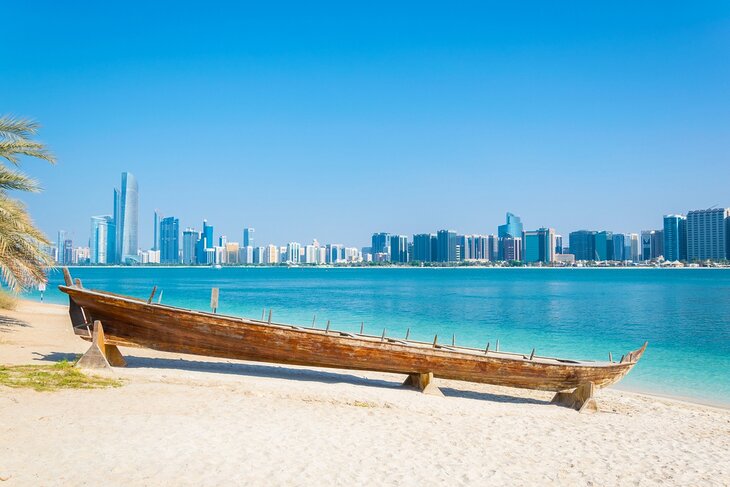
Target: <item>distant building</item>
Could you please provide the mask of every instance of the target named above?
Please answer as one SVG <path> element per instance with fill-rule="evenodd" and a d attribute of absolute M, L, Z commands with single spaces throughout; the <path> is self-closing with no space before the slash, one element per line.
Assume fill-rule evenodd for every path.
<path fill-rule="evenodd" d="M 663 229 L 664 233 L 664 256 L 667 261 L 683 261 L 687 260 L 687 217 L 683 215 L 666 215 L 663 217 L 664 225 Z"/>
<path fill-rule="evenodd" d="M 502 239 L 506 237 L 522 238 L 523 230 L 523 225 L 520 217 L 519 217 L 509 212 L 506 215 L 506 224 L 498 226 L 498 237 L 500 242 L 499 253 L 499 260 L 511 260 L 513 259 L 507 259 L 504 254 L 504 250 L 501 245 Z"/>
<path fill-rule="evenodd" d="M 576 261 L 589 261 L 596 260 L 596 256 L 595 239 L 596 231 L 580 230 L 569 233 L 569 243 L 570 251 L 575 257 Z"/>
<path fill-rule="evenodd" d="M 432 254 L 432 250 L 435 246 L 433 242 L 436 241 L 436 235 L 432 234 L 418 234 L 413 236 L 413 251 L 412 260 L 418 262 L 431 262 L 435 260 L 435 256 Z"/>
<path fill-rule="evenodd" d="M 563 239 L 562 235 L 555 235 L 555 254 L 562 254 L 563 252 Z"/>
<path fill-rule="evenodd" d="M 457 262 L 457 236 L 455 232 L 450 230 L 441 230 L 437 232 L 437 262 Z"/>
<path fill-rule="evenodd" d="M 160 263 L 165 264 L 178 264 L 180 251 L 180 237 L 179 220 L 174 217 L 166 217 L 161 220 L 160 225 L 159 241 Z"/>
<path fill-rule="evenodd" d="M 115 215 L 116 241 L 116 260 L 121 263 L 137 261 L 139 248 L 138 241 L 138 221 L 139 217 L 138 204 L 138 186 L 137 181 L 133 174 L 126 172 L 122 172 L 122 178 L 121 191 L 115 190 Z"/>
<path fill-rule="evenodd" d="M 730 209 L 719 209 L 697 210 L 690 211 L 687 215 L 687 260 L 721 260 L 730 258 L 730 235 L 730 224 L 728 220 L 730 216 Z"/>
<path fill-rule="evenodd" d="M 203 230 L 200 234 L 199 239 L 196 243 L 196 263 L 204 265 L 215 263 L 215 252 L 212 253 L 213 257 L 211 259 L 211 254 L 208 250 L 213 250 L 214 245 L 213 234 L 213 226 L 207 224 L 207 220 L 203 219 Z"/>
<path fill-rule="evenodd" d="M 391 235 L 390 240 L 390 246 L 391 262 L 402 263 L 408 263 L 408 240 L 407 236 L 399 235 Z"/>
<path fill-rule="evenodd" d="M 522 239 L 509 236 L 507 236 L 500 239 L 500 245 L 502 249 L 502 260 L 507 261 L 522 261 L 521 249 L 522 251 Z"/>
<path fill-rule="evenodd" d="M 664 237 L 663 230 L 656 230 L 651 233 L 651 259 L 658 259 L 664 256 L 664 252 L 663 246 L 664 242 Z"/>
<path fill-rule="evenodd" d="M 253 258 L 254 264 L 262 264 L 264 263 L 265 253 L 265 248 L 261 246 L 258 246 L 253 248 Z"/>
<path fill-rule="evenodd" d="M 183 239 L 182 262 L 186 265 L 192 265 L 196 263 L 196 244 L 199 239 L 199 234 L 194 228 L 187 228 L 183 233 Z"/>
<path fill-rule="evenodd" d="M 115 243 L 113 236 L 116 232 L 112 216 L 107 215 L 95 216 L 91 217 L 90 254 L 90 264 L 103 264 L 114 263 L 108 259 L 111 253 L 112 256 Z"/>
<path fill-rule="evenodd" d="M 286 261 L 290 263 L 299 263 L 301 259 L 301 244 L 296 242 L 291 242 L 287 244 L 286 251 Z"/>
<path fill-rule="evenodd" d="M 627 235 L 628 239 L 627 247 L 629 250 L 626 256 L 628 259 L 635 263 L 640 261 L 642 256 L 640 238 L 638 234 L 633 233 Z"/>
<path fill-rule="evenodd" d="M 239 249 L 239 263 L 247 265 L 254 263 L 254 257 L 253 255 L 254 247 L 250 246 L 246 246 Z"/>
<path fill-rule="evenodd" d="M 602 231 L 595 234 L 595 256 L 593 260 L 600 261 L 609 261 L 614 260 L 613 255 L 613 233 L 609 231 Z"/>
<path fill-rule="evenodd" d="M 390 234 L 381 232 L 382 233 L 374 233 L 371 238 L 371 246 L 373 255 L 380 254 L 387 254 L 388 258 L 385 260 L 390 260 Z"/>
<path fill-rule="evenodd" d="M 624 234 L 616 233 L 612 236 L 613 251 L 612 252 L 612 260 L 617 261 L 623 261 L 627 260 L 626 253 L 626 243 Z"/>
<path fill-rule="evenodd" d="M 493 262 L 499 260 L 499 238 L 495 235 L 488 235 L 488 260 Z"/>
<path fill-rule="evenodd" d="M 243 247 L 255 247 L 254 238 L 255 229 L 253 228 L 244 228 L 243 233 Z"/>
<path fill-rule="evenodd" d="M 55 258 L 56 262 L 60 265 L 67 264 L 64 261 L 64 244 L 67 238 L 67 232 L 63 230 L 59 230 L 57 234 L 56 247 L 56 253 Z"/>
<path fill-rule="evenodd" d="M 159 211 L 155 209 L 154 213 L 153 224 L 153 243 L 152 250 L 160 250 L 160 218 Z"/>
<path fill-rule="evenodd" d="M 555 233 L 554 229 L 548 228 L 541 228 L 534 231 L 529 231 L 523 232 L 523 251 L 522 260 L 529 263 L 535 263 L 540 262 L 547 263 L 555 261 Z"/>
<path fill-rule="evenodd" d="M 63 243 L 62 250 L 62 263 L 66 265 L 78 263 L 74 258 L 74 251 L 73 244 L 72 240 L 67 238 Z"/>

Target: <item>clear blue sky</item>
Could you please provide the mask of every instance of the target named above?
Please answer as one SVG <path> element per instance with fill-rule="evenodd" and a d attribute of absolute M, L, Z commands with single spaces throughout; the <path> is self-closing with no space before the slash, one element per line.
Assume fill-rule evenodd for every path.
<path fill-rule="evenodd" d="M 730 203 L 730 2 L 530 2 L 411 4 L 337 2 L 317 7 L 263 2 L 271 7 L 172 2 L 156 6 L 140 3 L 13 2 L 2 7 L 5 46 L 0 67 L 0 112 L 32 117 L 44 125 L 40 136 L 60 158 L 56 167 L 28 160 L 23 167 L 43 182 L 44 194 L 24 197 L 41 228 L 53 237 L 58 229 L 72 230 L 79 244 L 87 239 L 90 215 L 111 213 L 112 191 L 124 169 L 133 172 L 140 181 L 141 246 L 150 247 L 153 209 L 181 218 L 181 225 L 199 227 L 204 216 L 232 240 L 240 240 L 243 226 L 255 226 L 259 243 L 312 240 L 364 246 L 374 230 L 411 234 L 447 227 L 465 233 L 494 233 L 508 210 L 521 216 L 527 229 L 550 225 L 563 234 L 582 228 L 634 231 L 660 227 L 662 214 Z"/>

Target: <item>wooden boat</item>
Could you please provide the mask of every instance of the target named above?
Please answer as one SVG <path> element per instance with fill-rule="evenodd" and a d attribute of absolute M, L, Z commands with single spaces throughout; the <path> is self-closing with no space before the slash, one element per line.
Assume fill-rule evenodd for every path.
<path fill-rule="evenodd" d="M 326 329 L 309 328 L 271 322 L 271 313 L 266 321 L 184 309 L 152 302 L 153 295 L 146 300 L 83 288 L 79 280 L 74 284 L 68 271 L 64 269 L 66 285 L 58 286 L 70 299 L 69 310 L 74 331 L 78 336 L 95 343 L 79 363 L 89 365 L 124 365 L 124 360 L 116 347 L 142 347 L 161 351 L 274 363 L 408 374 L 407 382 L 426 392 L 440 393 L 430 379 L 434 377 L 522 388 L 558 392 L 555 401 L 579 408 L 594 408 L 593 389 L 607 386 L 618 381 L 632 369 L 645 351 L 647 344 L 623 356 L 620 361 L 595 362 L 546 357 L 505 352 L 494 349 L 477 349 L 438 343 L 436 339 L 431 343 L 381 336 L 343 332 Z"/>

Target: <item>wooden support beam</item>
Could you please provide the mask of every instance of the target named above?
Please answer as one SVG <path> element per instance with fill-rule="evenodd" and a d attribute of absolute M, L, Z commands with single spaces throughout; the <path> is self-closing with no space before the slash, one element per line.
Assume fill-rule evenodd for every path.
<path fill-rule="evenodd" d="M 529 358 L 530 361 L 532 361 L 535 355 L 535 348 L 533 348 Z"/>
<path fill-rule="evenodd" d="M 313 315 L 312 326 L 312 328 L 315 328 L 316 326 L 316 315 L 317 314 Z"/>
<path fill-rule="evenodd" d="M 67 267 L 63 267 L 62 272 L 63 272 L 64 280 L 66 286 L 73 286 L 73 281 L 70 272 Z"/>
<path fill-rule="evenodd" d="M 147 304 L 151 304 L 152 301 L 155 295 L 157 290 L 157 286 L 155 284 L 147 301 Z"/>
<path fill-rule="evenodd" d="M 408 340 L 409 339 L 410 329 L 411 328 L 407 328 L 406 337 L 405 335 L 405 340 Z"/>
<path fill-rule="evenodd" d="M 361 322 L 360 333 L 360 335 L 362 335 L 364 330 L 364 322 L 365 321 Z"/>
<path fill-rule="evenodd" d="M 329 332 L 330 328 L 330 320 L 328 320 L 326 325 L 325 334 L 327 334 Z"/>
<path fill-rule="evenodd" d="M 433 382 L 433 373 L 430 372 L 426 373 L 410 373 L 402 385 L 409 387 L 414 387 L 425 394 L 439 396 L 443 396 L 442 392 Z"/>
<path fill-rule="evenodd" d="M 488 354 L 490 346 L 490 343 L 488 342 L 485 349 L 485 354 Z"/>
<path fill-rule="evenodd" d="M 79 360 L 75 367 L 93 369 L 111 369 L 112 366 L 119 367 L 123 367 L 127 364 L 116 345 L 106 344 L 103 327 L 101 321 L 95 320 L 92 335 L 92 343 L 90 347 L 84 355 Z"/>
<path fill-rule="evenodd" d="M 437 345 L 437 341 L 438 335 L 436 334 L 434 338 L 433 345 L 434 349 Z"/>
<path fill-rule="evenodd" d="M 593 382 L 588 382 L 581 385 L 571 392 L 560 392 L 556 393 L 551 402 L 551 403 L 574 409 L 582 413 L 589 412 L 598 412 L 599 410 L 597 402 L 595 398 L 595 387 Z"/>
<path fill-rule="evenodd" d="M 269 309 L 268 319 L 268 323 L 271 324 L 272 322 L 272 309 Z"/>
<path fill-rule="evenodd" d="M 211 304 L 210 304 L 213 314 L 217 313 L 218 304 L 219 298 L 219 288 L 216 287 L 211 289 Z"/>
<path fill-rule="evenodd" d="M 381 342 L 385 340 L 386 329 L 384 327 L 381 338 Z"/>

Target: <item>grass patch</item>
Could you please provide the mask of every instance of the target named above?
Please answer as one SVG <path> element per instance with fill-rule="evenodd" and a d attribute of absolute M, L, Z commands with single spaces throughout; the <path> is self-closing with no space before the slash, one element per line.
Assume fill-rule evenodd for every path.
<path fill-rule="evenodd" d="M 378 406 L 375 403 L 363 401 L 354 401 L 354 402 L 350 404 L 357 407 L 370 408 L 374 408 Z"/>
<path fill-rule="evenodd" d="M 3 290 L 0 290 L 0 309 L 9 310 L 15 310 L 17 306 L 17 298 L 13 295 Z"/>
<path fill-rule="evenodd" d="M 65 360 L 52 365 L 26 365 L 10 366 L 0 365 L 0 385 L 15 388 L 31 388 L 37 391 L 55 391 L 61 389 L 92 389 L 122 386 L 122 382 L 118 379 L 87 375 L 74 368 L 72 363 Z"/>

